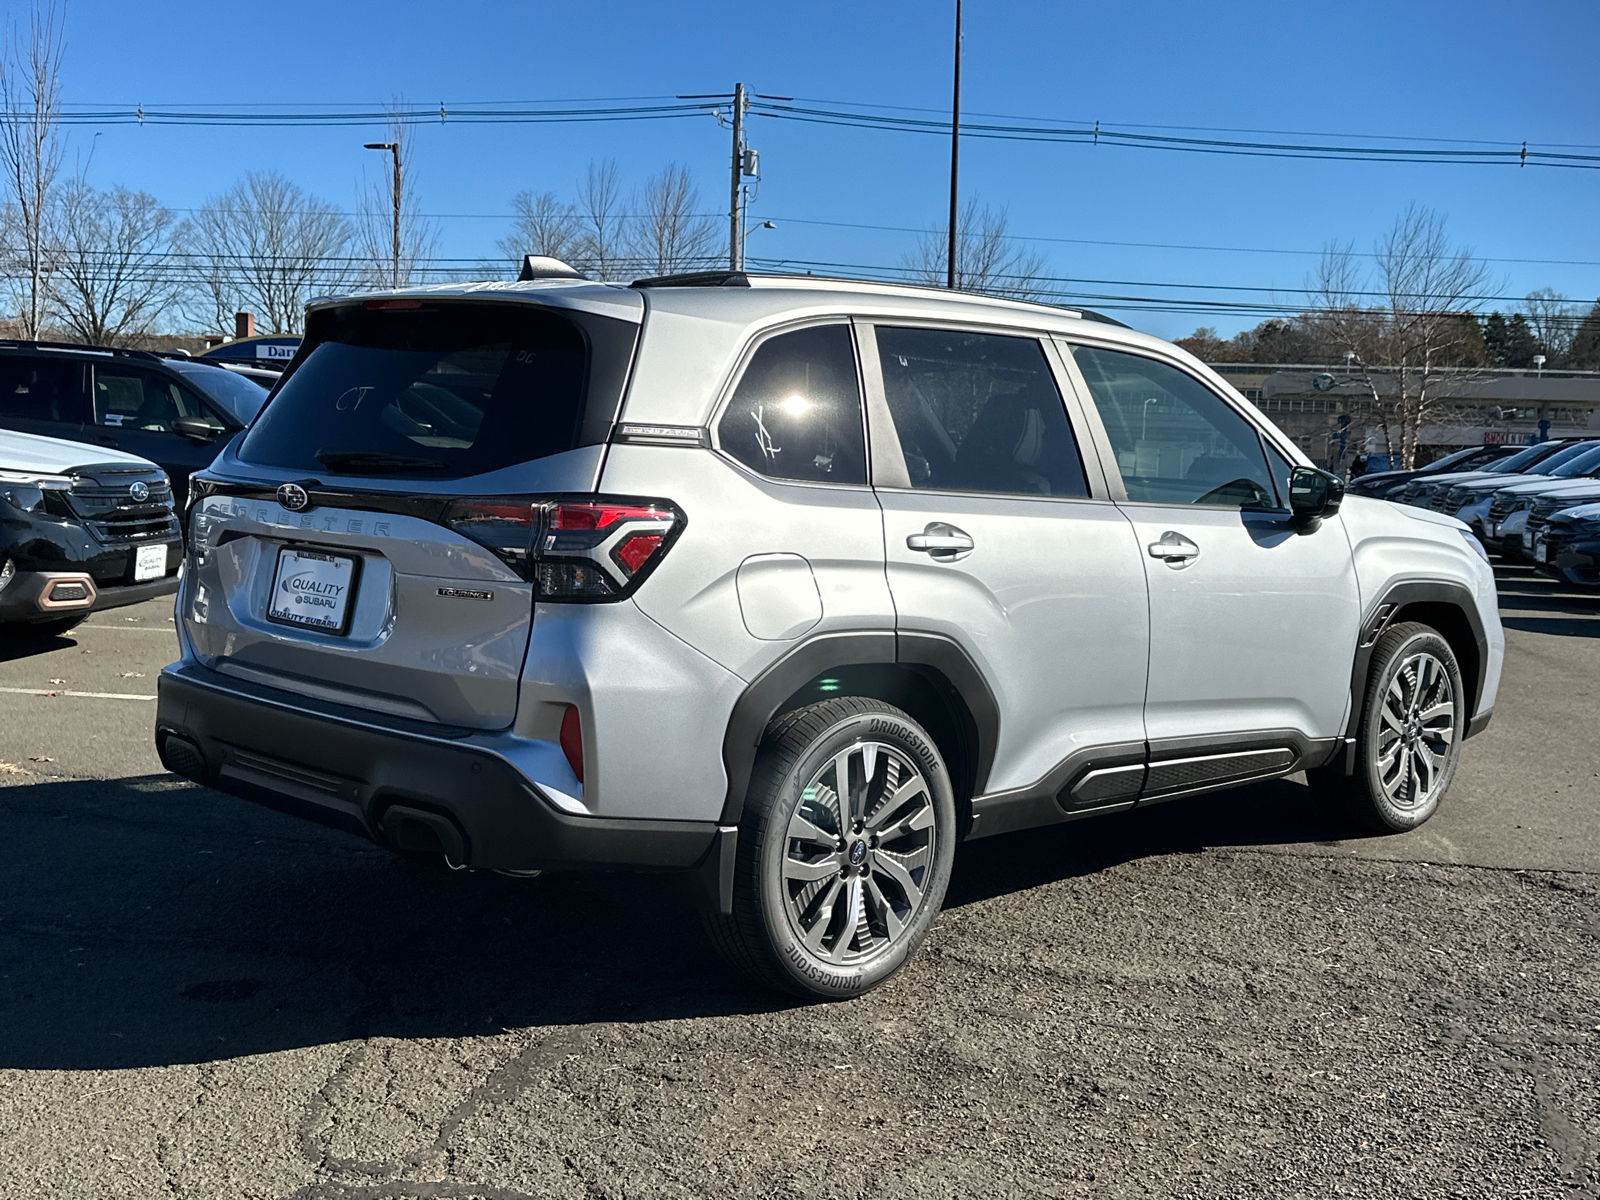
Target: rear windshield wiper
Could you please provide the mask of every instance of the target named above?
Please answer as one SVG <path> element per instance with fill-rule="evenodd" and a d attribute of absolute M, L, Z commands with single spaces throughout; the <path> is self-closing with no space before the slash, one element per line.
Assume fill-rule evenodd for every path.
<path fill-rule="evenodd" d="M 434 459 L 378 452 L 333 450 L 323 449 L 314 454 L 315 459 L 331 470 L 351 474 L 381 474 L 393 472 L 413 472 L 446 470 L 448 464 Z"/>

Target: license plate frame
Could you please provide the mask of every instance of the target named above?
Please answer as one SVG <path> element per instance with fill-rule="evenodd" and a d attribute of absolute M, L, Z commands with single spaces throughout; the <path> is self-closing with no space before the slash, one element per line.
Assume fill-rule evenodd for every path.
<path fill-rule="evenodd" d="M 360 574 L 361 557 L 311 546 L 290 545 L 279 548 L 266 605 L 265 618 L 273 623 L 334 636 L 346 636 L 349 631 Z M 294 604 L 279 601 L 280 588 L 285 582 L 286 563 L 290 568 L 310 566 L 300 577 L 307 578 L 314 584 L 340 586 L 343 590 L 331 595 L 321 587 L 296 589 L 283 588 L 285 596 L 293 596 Z M 308 613 L 297 616 L 292 610 L 297 607 L 308 608 Z M 330 617 L 318 617 L 316 612 L 331 612 Z"/>
<path fill-rule="evenodd" d="M 141 583 L 156 580 L 165 576 L 169 549 L 166 543 L 155 545 L 135 546 L 132 570 L 133 583 Z"/>
<path fill-rule="evenodd" d="M 1534 547 L 1534 552 L 1535 562 L 1544 563 L 1548 561 L 1548 545 L 1545 539 L 1540 538 L 1535 540 Z"/>

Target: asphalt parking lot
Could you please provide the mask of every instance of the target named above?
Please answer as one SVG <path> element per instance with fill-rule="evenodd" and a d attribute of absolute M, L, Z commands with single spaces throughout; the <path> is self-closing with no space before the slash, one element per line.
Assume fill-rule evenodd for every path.
<path fill-rule="evenodd" d="M 919 959 L 886 987 L 852 1004 L 802 1005 L 749 988 L 714 957 L 686 903 L 661 880 L 620 876 L 513 878 L 415 868 L 363 843 L 165 776 L 149 743 L 156 675 L 174 651 L 167 602 L 105 613 L 47 647 L 0 646 L 0 1197 L 532 1197 L 717 1196 L 1600 1196 L 1600 601 L 1511 568 L 1501 574 L 1508 654 L 1496 721 L 1473 743 L 1440 815 L 1410 836 L 1339 841 L 1294 779 L 963 847 L 948 904 Z"/>

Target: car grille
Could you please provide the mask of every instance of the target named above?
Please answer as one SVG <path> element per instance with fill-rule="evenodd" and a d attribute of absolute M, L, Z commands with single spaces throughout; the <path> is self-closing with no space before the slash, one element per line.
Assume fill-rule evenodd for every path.
<path fill-rule="evenodd" d="M 97 540 L 112 545 L 167 540 L 178 535 L 180 526 L 173 510 L 173 494 L 165 475 L 156 468 L 88 467 L 75 472 L 73 486 L 66 494 L 68 506 Z M 142 483 L 147 493 L 143 500 L 135 501 L 129 490 Z"/>
<path fill-rule="evenodd" d="M 1497 494 L 1492 502 L 1488 511 L 1488 518 L 1491 524 L 1497 524 L 1503 521 L 1516 509 L 1516 497 Z"/>
<path fill-rule="evenodd" d="M 1399 502 L 1411 505 L 1417 504 L 1425 489 L 1426 485 L 1416 483 L 1407 485 L 1403 491 L 1397 498 Z"/>
<path fill-rule="evenodd" d="M 1460 508 L 1464 500 L 1464 493 L 1457 487 L 1447 489 L 1440 489 L 1434 493 L 1430 507 L 1435 511 L 1452 515 Z"/>

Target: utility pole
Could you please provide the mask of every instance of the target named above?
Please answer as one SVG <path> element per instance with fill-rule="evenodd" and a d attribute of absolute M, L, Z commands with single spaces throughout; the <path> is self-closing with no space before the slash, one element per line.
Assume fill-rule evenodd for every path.
<path fill-rule="evenodd" d="M 730 226 L 730 270 L 741 271 L 743 263 L 743 240 L 741 236 L 741 194 L 744 145 L 743 140 L 743 121 L 746 105 L 745 85 L 741 82 L 735 86 L 732 121 L 732 144 L 729 218 Z"/>
<path fill-rule="evenodd" d="M 400 287 L 401 237 L 402 173 L 400 150 L 400 142 L 364 144 L 365 149 L 391 152 L 392 158 L 392 285 L 396 290 Z"/>
<path fill-rule="evenodd" d="M 962 19 L 962 0 L 956 0 L 952 113 L 952 127 L 947 272 L 947 287 L 952 290 L 956 288 L 957 276 L 958 220 L 958 182 Z"/>

